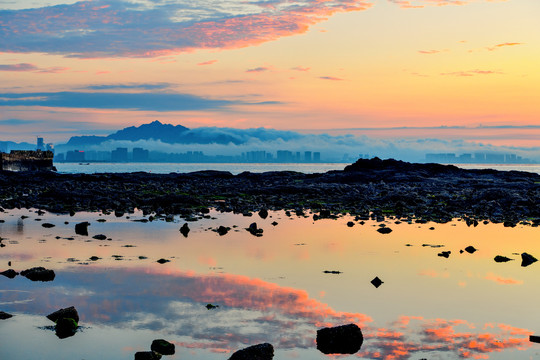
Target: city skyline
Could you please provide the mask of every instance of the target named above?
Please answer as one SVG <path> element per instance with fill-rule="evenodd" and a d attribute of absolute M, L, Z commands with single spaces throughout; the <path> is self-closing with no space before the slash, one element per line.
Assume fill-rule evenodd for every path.
<path fill-rule="evenodd" d="M 102 0 L 89 1 L 49 0 L 38 2 L 24 0 L 15 2 L 0 1 L 0 22 L 4 25 L 0 45 L 0 72 L 3 80 L 0 86 L 0 140 L 31 141 L 39 134 L 55 143 L 72 136 L 106 134 L 123 127 L 140 125 L 156 119 L 166 123 L 196 127 L 262 128 L 297 131 L 307 134 L 351 135 L 394 143 L 416 139 L 440 140 L 441 145 L 432 152 L 463 152 L 456 142 L 524 149 L 536 156 L 540 155 L 540 110 L 536 104 L 540 95 L 540 81 L 536 66 L 540 58 L 539 26 L 536 18 L 540 5 L 536 0 L 489 1 L 485 0 L 364 0 L 308 1 L 293 3 L 284 1 L 238 2 L 232 0 L 195 4 L 184 1 Z"/>

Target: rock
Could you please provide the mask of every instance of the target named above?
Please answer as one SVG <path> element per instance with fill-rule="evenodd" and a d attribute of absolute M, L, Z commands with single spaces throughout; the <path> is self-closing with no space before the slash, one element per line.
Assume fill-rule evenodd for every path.
<path fill-rule="evenodd" d="M 215 305 L 208 303 L 205 307 L 209 310 L 215 309 L 220 307 L 218 306 L 220 305 Z"/>
<path fill-rule="evenodd" d="M 440 253 L 438 253 L 438 256 L 441 257 L 449 258 L 449 257 L 451 253 L 451 251 L 443 251 Z"/>
<path fill-rule="evenodd" d="M 117 210 L 114 211 L 115 218 L 116 217 L 121 217 L 126 213 L 122 210 L 117 209 Z"/>
<path fill-rule="evenodd" d="M 54 312 L 46 316 L 50 321 L 57 322 L 59 319 L 64 318 L 69 318 L 74 319 L 78 324 L 79 320 L 79 316 L 77 311 L 74 306 L 69 307 L 61 309 Z"/>
<path fill-rule="evenodd" d="M 190 227 L 189 229 L 188 223 L 185 223 L 180 229 L 179 231 L 181 232 L 183 236 L 187 238 L 189 231 L 190 233 Z"/>
<path fill-rule="evenodd" d="M 139 352 L 135 353 L 135 360 L 158 360 L 162 358 L 161 354 L 159 354 L 153 351 L 146 351 L 144 352 Z"/>
<path fill-rule="evenodd" d="M 469 246 L 465 248 L 465 251 L 469 253 L 470 254 L 472 254 L 478 250 L 472 246 Z"/>
<path fill-rule="evenodd" d="M 92 261 L 96 261 L 100 259 L 99 257 L 95 256 L 91 256 L 89 259 Z"/>
<path fill-rule="evenodd" d="M 532 264 L 538 260 L 533 256 L 525 252 L 521 254 L 522 260 L 521 266 L 524 267 L 526 267 Z"/>
<path fill-rule="evenodd" d="M 268 343 L 261 344 L 255 345 L 236 351 L 228 360 L 272 360 L 274 355 L 274 349 L 272 345 Z"/>
<path fill-rule="evenodd" d="M 378 232 L 382 234 L 388 234 L 392 232 L 392 229 L 388 227 L 381 227 L 377 229 Z"/>
<path fill-rule="evenodd" d="M 2 311 L 0 311 L 0 320 L 3 320 L 8 319 L 14 316 L 10 314 Z"/>
<path fill-rule="evenodd" d="M 245 229 L 248 231 L 253 235 L 258 237 L 262 236 L 263 230 L 263 229 L 258 228 L 256 223 L 254 222 L 255 223 L 251 223 L 249 227 Z"/>
<path fill-rule="evenodd" d="M 531 342 L 540 343 L 540 336 L 530 335 L 529 340 Z"/>
<path fill-rule="evenodd" d="M 156 261 L 161 264 L 163 264 L 171 261 L 163 258 L 160 259 Z"/>
<path fill-rule="evenodd" d="M 317 331 L 317 336 L 316 341 L 318 350 L 325 354 L 353 354 L 359 351 L 363 342 L 363 336 L 360 328 L 355 324 L 350 324 L 328 328 L 324 328 Z"/>
<path fill-rule="evenodd" d="M 273 226 L 277 226 L 278 224 L 279 223 L 275 221 L 270 224 Z"/>
<path fill-rule="evenodd" d="M 343 273 L 341 271 L 331 270 L 327 270 L 323 271 L 323 273 L 330 274 L 339 274 Z"/>
<path fill-rule="evenodd" d="M 348 228 L 349 227 L 353 227 L 355 225 L 354 222 L 350 221 L 348 222 L 347 223 Z"/>
<path fill-rule="evenodd" d="M 381 286 L 384 283 L 380 278 L 376 277 L 372 280 L 371 279 L 371 284 L 375 287 L 377 288 Z"/>
<path fill-rule="evenodd" d="M 99 240 L 106 240 L 107 238 L 107 236 L 103 234 L 96 234 L 98 235 L 94 235 L 93 238 Z"/>
<path fill-rule="evenodd" d="M 50 228 L 55 227 L 55 225 L 50 223 L 42 223 L 42 227 L 46 228 Z"/>
<path fill-rule="evenodd" d="M 1 272 L 0 275 L 6 276 L 7 277 L 11 279 L 12 279 L 19 274 L 19 273 L 12 269 L 8 269 L 8 270 Z"/>
<path fill-rule="evenodd" d="M 88 236 L 88 226 L 91 224 L 88 222 L 82 222 L 75 225 L 75 233 L 79 235 Z"/>
<path fill-rule="evenodd" d="M 216 230 L 217 233 L 221 236 L 223 236 L 227 234 L 230 229 L 229 227 L 221 226 L 219 226 Z"/>
<path fill-rule="evenodd" d="M 513 260 L 513 259 L 503 256 L 499 255 L 498 255 L 496 257 L 495 255 L 494 261 L 498 263 L 505 262 L 507 262 Z"/>
<path fill-rule="evenodd" d="M 75 335 L 78 325 L 77 321 L 74 320 L 76 319 L 65 317 L 61 317 L 56 323 L 55 329 L 56 331 L 56 335 L 61 339 L 62 339 Z"/>
<path fill-rule="evenodd" d="M 21 275 L 33 281 L 42 281 L 44 282 L 49 281 L 53 281 L 55 277 L 55 274 L 53 270 L 46 269 L 42 267 L 35 267 L 25 270 L 21 271 Z"/>
<path fill-rule="evenodd" d="M 163 339 L 157 339 L 152 342 L 151 346 L 151 350 L 162 355 L 171 355 L 175 354 L 175 345 Z"/>
<path fill-rule="evenodd" d="M 262 219 L 266 219 L 268 216 L 268 210 L 266 209 L 261 209 L 258 214 Z"/>

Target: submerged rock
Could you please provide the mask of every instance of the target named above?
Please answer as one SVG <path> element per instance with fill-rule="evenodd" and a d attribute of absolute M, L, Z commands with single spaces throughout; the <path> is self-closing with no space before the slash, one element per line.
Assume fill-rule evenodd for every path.
<path fill-rule="evenodd" d="M 33 281 L 40 281 L 44 282 L 49 281 L 53 281 L 55 277 L 55 274 L 53 270 L 46 269 L 42 267 L 35 267 L 25 270 L 21 271 L 21 275 Z"/>
<path fill-rule="evenodd" d="M 525 252 L 521 254 L 522 260 L 521 266 L 524 267 L 526 267 L 532 264 L 537 261 L 538 261 L 535 257 Z"/>
<path fill-rule="evenodd" d="M 151 346 L 151 350 L 160 354 L 165 355 L 171 355 L 175 354 L 175 345 L 163 339 L 157 339 L 152 342 Z"/>
<path fill-rule="evenodd" d="M 183 236 L 187 238 L 189 231 L 190 233 L 190 227 L 189 229 L 188 223 L 183 223 L 185 224 L 181 227 L 179 231 L 181 232 Z"/>
<path fill-rule="evenodd" d="M 169 262 L 170 262 L 170 260 L 162 258 L 156 261 L 159 263 L 162 264 Z"/>
<path fill-rule="evenodd" d="M 353 354 L 359 351 L 363 343 L 363 336 L 360 328 L 355 324 L 350 324 L 328 328 L 324 328 L 317 331 L 317 336 L 316 341 L 318 350 L 325 354 Z"/>
<path fill-rule="evenodd" d="M 50 228 L 55 227 L 55 225 L 51 223 L 42 223 L 42 227 L 46 228 Z"/>
<path fill-rule="evenodd" d="M 272 360 L 274 355 L 274 349 L 272 345 L 268 343 L 261 344 L 255 345 L 236 351 L 228 360 Z"/>

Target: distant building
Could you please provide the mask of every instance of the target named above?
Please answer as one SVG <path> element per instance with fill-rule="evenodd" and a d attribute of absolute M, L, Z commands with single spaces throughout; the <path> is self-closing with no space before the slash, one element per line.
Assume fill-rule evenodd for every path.
<path fill-rule="evenodd" d="M 69 162 L 78 162 L 85 161 L 85 155 L 84 151 L 74 150 L 72 151 L 68 151 L 66 154 L 66 161 Z"/>
<path fill-rule="evenodd" d="M 285 150 L 278 150 L 277 153 L 277 159 L 276 157 L 277 162 L 282 163 L 286 163 L 293 162 L 294 159 L 293 154 L 291 151 Z"/>
<path fill-rule="evenodd" d="M 128 160 L 128 149 L 126 148 L 117 148 L 111 152 L 111 161 L 114 162 L 127 162 Z"/>
<path fill-rule="evenodd" d="M 141 148 L 133 148 L 133 161 L 136 162 L 145 162 L 149 160 L 149 150 L 148 150 Z"/>
<path fill-rule="evenodd" d="M 304 161 L 307 162 L 312 162 L 312 152 L 310 151 L 305 151 L 304 154 Z"/>
<path fill-rule="evenodd" d="M 41 137 L 37 137 L 37 148 L 35 149 L 40 150 L 45 150 L 44 143 L 44 139 Z"/>
<path fill-rule="evenodd" d="M 319 152 L 314 152 L 313 155 L 313 161 L 316 162 L 321 162 L 321 153 Z"/>

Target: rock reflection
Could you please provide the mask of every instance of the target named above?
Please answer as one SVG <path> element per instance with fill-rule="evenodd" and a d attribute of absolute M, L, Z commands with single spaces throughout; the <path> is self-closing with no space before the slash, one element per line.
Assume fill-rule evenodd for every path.
<path fill-rule="evenodd" d="M 463 320 L 430 319 L 403 316 L 386 328 L 375 327 L 370 317 L 362 313 L 340 312 L 317 300 L 310 298 L 306 291 L 278 285 L 254 278 L 228 274 L 203 275 L 166 269 L 117 269 L 111 271 L 104 269 L 88 268 L 83 271 L 60 271 L 55 282 L 47 286 L 37 287 L 32 283 L 13 280 L 12 285 L 20 290 L 32 291 L 33 302 L 9 304 L 16 292 L 0 292 L 1 303 L 8 304 L 9 310 L 41 314 L 72 304 L 76 305 L 82 320 L 89 324 L 113 326 L 118 329 L 141 329 L 168 333 L 178 347 L 218 352 L 231 351 L 247 344 L 269 342 L 279 349 L 314 349 L 316 332 L 320 327 L 354 323 L 361 327 L 366 341 L 357 356 L 370 359 L 408 359 L 412 355 L 429 356 L 436 352 L 449 358 L 489 358 L 489 353 L 512 349 L 524 350 L 530 346 L 528 338 L 533 332 L 503 324 L 473 324 Z M 209 312 L 206 305 L 210 303 L 220 306 Z"/>

